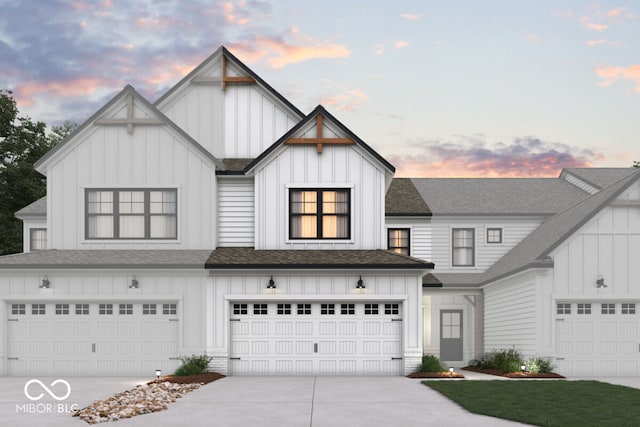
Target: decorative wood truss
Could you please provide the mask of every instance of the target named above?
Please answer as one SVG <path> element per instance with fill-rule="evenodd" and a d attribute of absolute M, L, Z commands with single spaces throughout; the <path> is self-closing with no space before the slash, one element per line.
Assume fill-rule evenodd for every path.
<path fill-rule="evenodd" d="M 223 53 L 222 58 L 222 74 L 221 78 L 219 77 L 210 77 L 202 76 L 194 77 L 191 81 L 197 84 L 214 84 L 221 83 L 221 89 L 225 92 L 227 84 L 254 84 L 256 83 L 255 79 L 249 76 L 227 76 L 227 58 Z"/>
<path fill-rule="evenodd" d="M 323 150 L 323 145 L 352 145 L 356 142 L 349 138 L 323 138 L 323 118 L 322 114 L 317 114 L 317 136 L 314 138 L 290 138 L 285 141 L 284 144 L 291 145 L 316 145 L 318 154 L 321 154 Z"/>
<path fill-rule="evenodd" d="M 127 108 L 127 114 L 126 118 L 105 118 L 97 119 L 94 123 L 97 125 L 126 125 L 128 134 L 132 134 L 134 125 L 156 126 L 165 124 L 162 120 L 151 118 L 138 118 L 134 117 L 134 111 L 133 94 L 126 94 Z"/>

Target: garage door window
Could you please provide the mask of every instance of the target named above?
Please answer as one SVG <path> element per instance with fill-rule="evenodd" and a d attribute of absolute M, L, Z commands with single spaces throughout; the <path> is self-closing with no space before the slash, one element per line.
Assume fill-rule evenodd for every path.
<path fill-rule="evenodd" d="M 558 303 L 557 306 L 557 314 L 571 314 L 571 304 L 567 303 Z"/>
<path fill-rule="evenodd" d="M 379 309 L 378 304 L 365 304 L 364 313 L 366 315 L 375 315 L 379 314 Z"/>
<path fill-rule="evenodd" d="M 176 315 L 177 313 L 177 304 L 173 303 L 168 303 L 170 304 L 163 304 L 163 315 Z"/>
<path fill-rule="evenodd" d="M 353 304 L 341 304 L 341 314 L 344 315 L 355 315 L 355 305 Z"/>
<path fill-rule="evenodd" d="M 45 315 L 46 313 L 45 308 L 45 304 L 32 304 L 32 315 Z"/>
<path fill-rule="evenodd" d="M 606 303 L 608 304 L 601 304 L 601 314 L 610 315 L 616 314 L 615 313 L 615 304 L 610 304 Z"/>
<path fill-rule="evenodd" d="M 89 304 L 75 304 L 75 314 L 78 315 L 89 315 Z"/>
<path fill-rule="evenodd" d="M 267 315 L 268 313 L 268 311 L 267 304 L 253 304 L 253 314 L 256 315 Z"/>
<path fill-rule="evenodd" d="M 131 304 L 119 304 L 119 314 L 122 315 L 132 315 L 133 313 L 133 305 Z"/>
<path fill-rule="evenodd" d="M 335 313 L 335 305 L 333 304 L 321 304 L 321 315 L 334 315 Z"/>
<path fill-rule="evenodd" d="M 26 308 L 25 304 L 12 304 L 12 309 L 11 307 L 12 315 L 25 315 L 26 313 Z"/>
<path fill-rule="evenodd" d="M 399 314 L 399 304 L 385 304 L 385 314 L 388 315 L 395 315 Z"/>
<path fill-rule="evenodd" d="M 112 315 L 113 313 L 113 304 L 99 304 L 99 315 Z"/>
<path fill-rule="evenodd" d="M 621 313 L 624 315 L 632 315 L 636 314 L 636 304 L 634 303 L 623 303 L 621 306 Z"/>
<path fill-rule="evenodd" d="M 297 314 L 300 315 L 311 315 L 311 304 L 298 304 L 297 307 Z"/>
<path fill-rule="evenodd" d="M 291 304 L 278 304 L 277 307 L 277 314 L 280 315 L 290 315 L 291 313 Z"/>
<path fill-rule="evenodd" d="M 58 315 L 69 315 L 69 304 L 56 304 L 55 307 L 55 314 Z"/>
<path fill-rule="evenodd" d="M 156 304 L 143 304 L 143 315 L 156 315 L 157 313 L 157 309 Z M 245 315 L 246 313 L 246 303 L 245 305 Z"/>
<path fill-rule="evenodd" d="M 577 305 L 577 314 L 587 315 L 591 314 L 591 304 L 589 303 L 580 303 L 578 304 Z"/>

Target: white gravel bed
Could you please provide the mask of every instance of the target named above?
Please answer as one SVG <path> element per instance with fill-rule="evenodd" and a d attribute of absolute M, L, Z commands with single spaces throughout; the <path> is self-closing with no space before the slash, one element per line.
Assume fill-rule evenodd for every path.
<path fill-rule="evenodd" d="M 86 407 L 74 412 L 72 416 L 80 418 L 90 424 L 114 421 L 148 413 L 160 411 L 167 409 L 169 403 L 174 402 L 185 394 L 198 388 L 203 384 L 179 384 L 168 382 L 158 382 L 149 384 L 140 385 L 133 389 L 119 393 L 107 399 L 95 401 Z"/>

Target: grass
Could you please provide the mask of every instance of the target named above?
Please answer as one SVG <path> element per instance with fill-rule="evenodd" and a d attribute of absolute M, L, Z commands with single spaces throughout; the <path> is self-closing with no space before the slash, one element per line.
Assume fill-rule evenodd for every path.
<path fill-rule="evenodd" d="M 582 427 L 591 426 L 635 426 L 640 424 L 640 390 L 596 381 L 566 381 L 532 380 L 527 382 L 514 380 L 496 380 L 492 381 L 458 381 L 454 382 L 434 381 L 425 381 L 424 384 L 439 392 L 471 412 L 539 426 L 554 426 L 563 427 L 578 426 Z"/>

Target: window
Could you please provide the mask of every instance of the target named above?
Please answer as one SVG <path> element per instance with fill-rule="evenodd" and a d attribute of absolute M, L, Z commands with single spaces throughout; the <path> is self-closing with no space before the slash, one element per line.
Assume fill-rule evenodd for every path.
<path fill-rule="evenodd" d="M 385 314 L 388 315 L 395 315 L 399 314 L 399 304 L 385 304 Z"/>
<path fill-rule="evenodd" d="M 365 304 L 364 313 L 366 315 L 375 315 L 379 314 L 379 309 L 378 304 Z"/>
<path fill-rule="evenodd" d="M 30 251 L 34 251 L 45 250 L 47 245 L 47 229 L 43 228 L 31 228 L 30 231 Z"/>
<path fill-rule="evenodd" d="M 152 304 L 147 303 L 143 305 L 142 315 L 156 315 L 157 313 L 157 309 L 156 304 Z M 245 305 L 245 310 L 246 308 L 246 303 Z"/>
<path fill-rule="evenodd" d="M 341 314 L 344 315 L 354 315 L 355 313 L 355 305 L 353 304 L 341 304 Z"/>
<path fill-rule="evenodd" d="M 109 315 L 113 314 L 113 304 L 99 304 L 99 315 Z"/>
<path fill-rule="evenodd" d="M 13 315 L 25 315 L 26 313 L 26 305 L 24 304 L 12 304 L 11 313 Z"/>
<path fill-rule="evenodd" d="M 128 189 L 104 190 L 86 189 L 85 194 L 86 211 L 85 232 L 86 239 L 177 239 L 177 191 L 173 189 L 160 189 L 156 190 L 142 189 Z"/>
<path fill-rule="evenodd" d="M 88 315 L 89 313 L 89 304 L 75 304 L 75 314 L 78 315 Z"/>
<path fill-rule="evenodd" d="M 133 313 L 133 304 L 119 304 L 119 314 L 122 315 L 132 315 Z"/>
<path fill-rule="evenodd" d="M 350 239 L 350 189 L 337 189 L 333 190 L 327 189 L 290 189 L 290 231 L 290 239 Z"/>
<path fill-rule="evenodd" d="M 58 315 L 68 315 L 69 313 L 69 304 L 56 304 L 55 307 L 55 314 Z"/>
<path fill-rule="evenodd" d="M 502 228 L 487 228 L 487 243 L 502 243 Z"/>
<path fill-rule="evenodd" d="M 475 229 L 452 229 L 452 266 L 474 266 L 475 261 L 474 260 L 474 240 Z"/>
<path fill-rule="evenodd" d="M 253 307 L 253 314 L 256 315 L 267 315 L 268 313 L 268 309 L 267 304 L 254 304 Z"/>
<path fill-rule="evenodd" d="M 557 306 L 557 314 L 571 314 L 571 304 L 567 303 L 558 303 Z"/>
<path fill-rule="evenodd" d="M 290 315 L 291 313 L 291 304 L 277 304 L 277 314 L 280 315 Z"/>
<path fill-rule="evenodd" d="M 335 305 L 333 304 L 321 304 L 321 315 L 331 315 L 335 314 Z"/>
<path fill-rule="evenodd" d="M 46 315 L 45 304 L 32 304 L 32 315 Z"/>
<path fill-rule="evenodd" d="M 621 304 L 621 314 L 627 314 L 631 315 L 636 314 L 636 304 L 634 303 L 625 303 Z"/>
<path fill-rule="evenodd" d="M 297 307 L 297 314 L 300 315 L 311 315 L 311 304 L 298 304 Z"/>
<path fill-rule="evenodd" d="M 388 249 L 396 253 L 406 255 L 410 255 L 410 229 L 405 228 L 401 229 L 395 228 L 388 228 Z"/>
<path fill-rule="evenodd" d="M 176 315 L 177 313 L 177 304 L 175 303 L 169 303 L 167 304 L 163 304 L 163 315 Z"/>
<path fill-rule="evenodd" d="M 234 304 L 233 307 L 233 314 L 236 315 L 245 315 L 248 313 L 247 308 L 247 304 Z"/>
<path fill-rule="evenodd" d="M 589 303 L 578 303 L 577 306 L 577 314 L 591 314 L 591 304 Z"/>
<path fill-rule="evenodd" d="M 615 304 L 609 303 L 605 303 L 607 304 L 601 304 L 601 314 L 615 314 Z"/>

